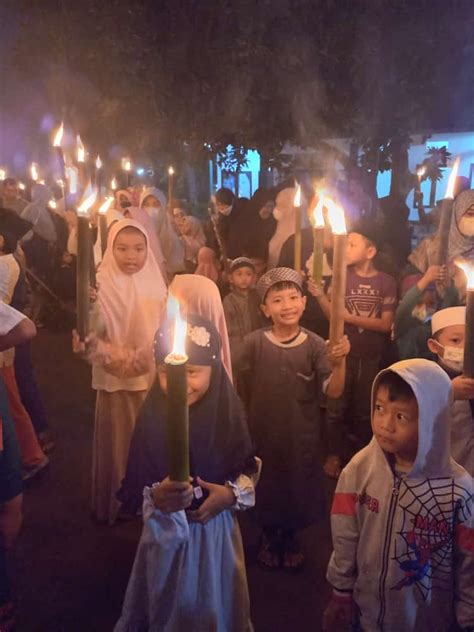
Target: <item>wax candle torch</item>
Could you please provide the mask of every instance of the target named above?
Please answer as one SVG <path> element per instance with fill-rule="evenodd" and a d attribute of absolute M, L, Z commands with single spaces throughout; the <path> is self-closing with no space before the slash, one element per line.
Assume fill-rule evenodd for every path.
<path fill-rule="evenodd" d="M 112 196 L 108 196 L 99 209 L 99 228 L 101 248 L 102 256 L 104 255 L 107 245 L 108 230 L 107 223 L 107 212 L 111 205 L 114 199 Z"/>
<path fill-rule="evenodd" d="M 173 184 L 174 176 L 175 172 L 173 167 L 171 165 L 168 169 L 168 198 L 169 210 L 172 212 L 174 194 L 173 193 Z"/>
<path fill-rule="evenodd" d="M 321 193 L 318 202 L 313 211 L 313 256 L 312 279 L 319 289 L 322 285 L 323 256 L 324 252 L 324 228 L 325 228 L 323 212 L 324 202 L 324 197 Z"/>
<path fill-rule="evenodd" d="M 463 270 L 467 278 L 466 299 L 466 313 L 465 330 L 464 353 L 463 375 L 468 378 L 474 378 L 474 266 L 464 261 L 456 261 L 456 265 Z"/>
<path fill-rule="evenodd" d="M 77 210 L 77 250 L 76 273 L 76 298 L 77 330 L 81 341 L 84 341 L 87 335 L 89 327 L 89 292 L 91 261 L 91 249 L 92 245 L 91 234 L 89 223 L 89 210 L 94 203 L 97 195 L 94 191 L 81 203 Z"/>
<path fill-rule="evenodd" d="M 189 481 L 189 421 L 187 397 L 187 373 L 186 366 L 188 358 L 185 352 L 185 344 L 187 329 L 187 322 L 181 318 L 178 302 L 171 294 L 168 299 L 168 315 L 174 317 L 173 347 L 171 352 L 165 359 L 167 378 L 167 438 L 169 478 L 174 481 Z"/>
<path fill-rule="evenodd" d="M 346 279 L 347 265 L 346 260 L 347 234 L 343 209 L 335 204 L 332 200 L 326 199 L 324 204 L 328 209 L 328 215 L 333 234 L 333 263 L 331 293 L 330 320 L 329 343 L 331 347 L 338 343 L 342 338 L 344 331 L 344 320 L 346 285 Z"/>
<path fill-rule="evenodd" d="M 448 243 L 452 214 L 454 194 L 454 187 L 460 161 L 460 157 L 457 157 L 453 165 L 451 173 L 448 182 L 446 193 L 441 205 L 441 211 L 438 232 L 438 246 L 437 261 L 438 265 L 443 265 L 447 264 L 448 248 Z"/>
<path fill-rule="evenodd" d="M 294 242 L 294 269 L 297 271 L 301 271 L 301 202 L 301 188 L 299 184 L 297 184 L 294 200 L 295 227 Z"/>

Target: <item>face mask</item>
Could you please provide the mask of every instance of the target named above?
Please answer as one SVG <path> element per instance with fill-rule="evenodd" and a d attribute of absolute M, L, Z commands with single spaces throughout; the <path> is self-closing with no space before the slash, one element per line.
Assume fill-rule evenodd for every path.
<path fill-rule="evenodd" d="M 416 306 L 415 307 L 412 312 L 412 316 L 422 323 L 425 323 L 431 319 L 433 315 L 435 310 L 431 308 L 427 308 L 427 307 L 424 303 Z"/>
<path fill-rule="evenodd" d="M 232 210 L 232 206 L 228 206 L 223 208 L 219 206 L 218 211 L 219 213 L 225 216 L 229 216 Z"/>
<path fill-rule="evenodd" d="M 273 210 L 273 216 L 276 221 L 280 221 L 282 217 L 282 211 L 276 207 Z"/>
<path fill-rule="evenodd" d="M 464 353 L 464 349 L 462 348 L 447 345 L 443 347 L 444 351 L 443 357 L 441 358 L 443 363 L 449 368 L 458 373 L 461 373 L 463 369 Z"/>

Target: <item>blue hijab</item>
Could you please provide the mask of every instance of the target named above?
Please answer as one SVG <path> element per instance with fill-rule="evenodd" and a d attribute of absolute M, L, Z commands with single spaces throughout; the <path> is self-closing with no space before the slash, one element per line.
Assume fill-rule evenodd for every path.
<path fill-rule="evenodd" d="M 186 351 L 190 364 L 213 367 L 209 389 L 203 397 L 189 408 L 190 458 L 191 474 L 211 483 L 224 484 L 226 480 L 233 480 L 244 472 L 250 473 L 255 470 L 254 453 L 242 404 L 231 383 L 221 361 L 219 333 L 211 322 L 196 315 L 187 315 Z M 141 505 L 143 488 L 164 479 L 168 474 L 166 440 L 166 398 L 157 378 L 140 411 L 131 444 L 126 474 L 117 496 L 125 511 L 134 514 Z M 171 350 L 172 334 L 171 324 L 166 320 L 155 335 L 155 360 L 160 365 Z"/>

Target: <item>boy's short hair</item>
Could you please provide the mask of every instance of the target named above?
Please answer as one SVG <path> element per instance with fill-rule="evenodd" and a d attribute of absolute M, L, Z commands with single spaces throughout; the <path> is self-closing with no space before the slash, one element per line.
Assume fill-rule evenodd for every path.
<path fill-rule="evenodd" d="M 276 289 L 281 290 L 296 287 L 302 295 L 302 281 L 298 272 L 290 268 L 282 267 L 278 267 L 270 270 L 263 274 L 259 281 L 256 288 L 260 296 L 262 304 L 265 302 L 266 295 L 270 289 Z"/>
<path fill-rule="evenodd" d="M 232 261 L 230 268 L 230 273 L 232 273 L 241 268 L 245 267 L 250 268 L 254 273 L 255 271 L 255 266 L 254 264 L 249 258 L 245 257 L 238 257 Z"/>
<path fill-rule="evenodd" d="M 302 297 L 303 293 L 301 286 L 291 281 L 280 281 L 270 287 L 265 296 L 265 299 L 270 290 L 275 291 L 280 291 L 288 289 L 296 289 Z"/>
<path fill-rule="evenodd" d="M 390 401 L 417 399 L 410 385 L 404 380 L 394 371 L 388 370 L 382 374 L 376 384 L 376 388 L 374 396 L 382 386 L 388 389 L 389 396 Z"/>
<path fill-rule="evenodd" d="M 366 219 L 362 219 L 356 224 L 351 228 L 350 232 L 360 234 L 366 241 L 369 246 L 373 246 L 378 252 L 380 250 L 381 242 L 381 237 L 380 233 L 377 228 L 374 224 L 374 221 L 370 221 Z"/>

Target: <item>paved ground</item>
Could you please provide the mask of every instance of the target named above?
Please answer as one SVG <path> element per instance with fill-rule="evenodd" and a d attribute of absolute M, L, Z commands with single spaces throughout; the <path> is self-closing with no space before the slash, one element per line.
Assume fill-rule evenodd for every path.
<path fill-rule="evenodd" d="M 94 395 L 90 388 L 90 372 L 88 367 L 73 357 L 69 350 L 69 336 L 42 331 L 34 343 L 35 366 L 52 427 L 57 437 L 57 448 L 51 459 L 51 467 L 29 485 L 25 493 L 24 526 L 16 554 L 16 593 L 21 605 L 18 632 L 110 632 L 118 616 L 141 527 L 139 522 L 110 528 L 97 526 L 90 521 L 88 505 L 90 482 Z M 253 618 L 256 632 L 317 631 L 328 590 L 324 578 L 325 570 L 330 550 L 330 537 L 327 523 L 307 530 L 301 537 L 308 557 L 304 571 L 298 574 L 264 572 L 255 564 L 257 534 L 249 516 L 244 516 L 242 523 L 247 559 Z"/>

